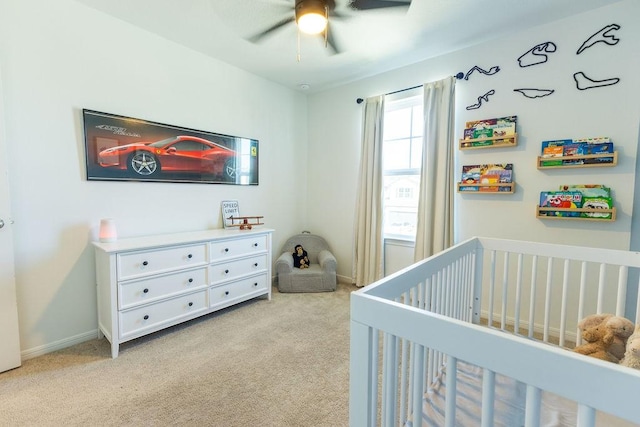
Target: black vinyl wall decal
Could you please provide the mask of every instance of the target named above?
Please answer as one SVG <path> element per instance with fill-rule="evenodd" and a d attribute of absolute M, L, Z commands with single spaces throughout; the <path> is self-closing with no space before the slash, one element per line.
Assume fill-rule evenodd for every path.
<path fill-rule="evenodd" d="M 598 43 L 604 43 L 608 45 L 615 45 L 621 40 L 615 37 L 613 33 L 621 28 L 619 24 L 609 24 L 588 38 L 581 46 L 576 53 L 577 55 L 581 54 L 585 50 L 593 46 Z"/>
<path fill-rule="evenodd" d="M 515 92 L 519 92 L 524 96 L 531 99 L 539 98 L 551 95 L 555 92 L 555 90 L 547 89 L 522 88 L 520 89 L 514 89 Z"/>
<path fill-rule="evenodd" d="M 500 71 L 500 67 L 498 66 L 492 66 L 488 71 L 476 65 L 469 70 L 464 77 L 464 80 L 468 80 L 472 73 L 476 72 L 476 71 L 482 74 L 487 75 L 493 75 Z"/>
<path fill-rule="evenodd" d="M 488 102 L 489 100 L 489 96 L 494 95 L 496 91 L 492 89 L 487 92 L 483 95 L 477 98 L 478 102 L 475 104 L 470 105 L 465 108 L 468 110 L 472 110 L 477 109 L 481 107 L 483 102 Z"/>
<path fill-rule="evenodd" d="M 557 50 L 557 46 L 552 42 L 548 41 L 537 45 L 532 48 L 518 58 L 518 62 L 521 67 L 526 67 L 536 65 L 547 62 L 549 53 L 553 53 Z"/>
<path fill-rule="evenodd" d="M 619 83 L 620 79 L 618 78 L 611 78 L 603 80 L 595 80 L 586 76 L 583 72 L 578 72 L 573 75 L 578 90 L 585 90 L 594 88 L 599 87 L 610 86 Z"/>

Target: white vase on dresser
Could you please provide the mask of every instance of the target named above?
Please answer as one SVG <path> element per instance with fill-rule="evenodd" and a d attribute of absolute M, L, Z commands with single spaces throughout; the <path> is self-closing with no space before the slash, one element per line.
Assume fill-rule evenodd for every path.
<path fill-rule="evenodd" d="M 123 239 L 112 242 L 95 242 L 99 337 L 105 336 L 111 344 L 112 358 L 117 357 L 121 343 L 149 334 L 185 321 L 261 296 L 271 299 L 272 229 L 239 230 L 235 228 L 149 236 Z"/>

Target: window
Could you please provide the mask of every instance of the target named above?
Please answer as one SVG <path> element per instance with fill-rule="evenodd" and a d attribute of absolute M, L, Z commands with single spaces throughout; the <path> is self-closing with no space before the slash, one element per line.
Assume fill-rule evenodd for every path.
<path fill-rule="evenodd" d="M 415 95 L 385 103 L 383 145 L 384 238 L 390 238 L 415 241 L 422 149 L 423 117 L 422 95 Z"/>

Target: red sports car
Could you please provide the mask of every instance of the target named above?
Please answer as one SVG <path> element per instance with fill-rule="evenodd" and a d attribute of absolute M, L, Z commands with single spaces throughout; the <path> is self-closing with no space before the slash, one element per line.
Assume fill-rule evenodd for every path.
<path fill-rule="evenodd" d="M 229 148 L 198 137 L 188 136 L 177 136 L 151 143 L 145 142 L 134 143 L 105 149 L 98 154 L 98 163 L 103 167 L 130 171 L 142 176 L 153 176 L 161 172 L 178 173 L 191 173 L 216 175 L 230 181 L 236 178 L 236 152 Z"/>

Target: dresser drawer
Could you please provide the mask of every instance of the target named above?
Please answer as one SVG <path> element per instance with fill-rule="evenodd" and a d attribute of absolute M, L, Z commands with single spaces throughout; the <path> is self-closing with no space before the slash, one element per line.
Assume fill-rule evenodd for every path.
<path fill-rule="evenodd" d="M 267 237 L 264 235 L 259 235 L 257 236 L 249 236 L 236 239 L 211 242 L 211 249 L 210 254 L 212 262 L 215 262 L 240 256 L 265 251 L 267 248 Z"/>
<path fill-rule="evenodd" d="M 251 257 L 245 258 L 233 261 L 224 262 L 219 264 L 211 265 L 209 278 L 210 284 L 214 284 L 250 274 L 254 274 L 264 270 L 267 268 L 267 255 L 259 255 Z"/>
<path fill-rule="evenodd" d="M 196 245 L 182 246 L 161 249 L 122 253 L 117 255 L 118 276 L 118 280 L 123 280 L 146 276 L 161 272 L 201 265 L 206 264 L 206 243 Z"/>
<path fill-rule="evenodd" d="M 255 292 L 262 291 L 265 293 L 267 292 L 267 276 L 263 274 L 222 285 L 214 286 L 209 289 L 209 302 L 211 307 L 225 303 L 229 303 L 235 301 Z"/>
<path fill-rule="evenodd" d="M 153 304 L 121 312 L 120 315 L 120 330 L 121 334 L 120 338 L 124 339 L 131 335 L 135 335 L 142 331 L 154 328 L 164 324 L 168 324 L 183 317 L 194 315 L 207 309 L 207 290 L 185 295 Z"/>
<path fill-rule="evenodd" d="M 119 288 L 118 307 L 120 310 L 130 308 L 136 305 L 148 303 L 200 287 L 208 285 L 207 278 L 207 267 L 197 269 L 177 272 L 155 277 L 139 280 L 119 283 L 118 288 Z"/>

